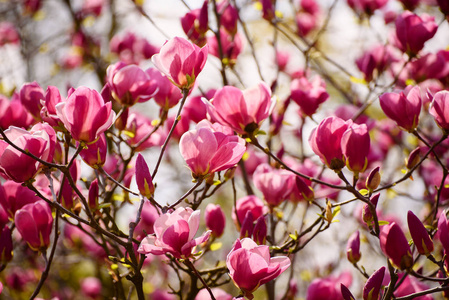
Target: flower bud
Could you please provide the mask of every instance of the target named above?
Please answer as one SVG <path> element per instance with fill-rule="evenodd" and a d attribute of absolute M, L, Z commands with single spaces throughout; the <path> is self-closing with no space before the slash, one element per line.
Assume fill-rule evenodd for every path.
<path fill-rule="evenodd" d="M 354 296 L 352 294 L 348 288 L 343 284 L 340 285 L 341 289 L 341 296 L 342 296 L 344 300 L 355 300 Z"/>
<path fill-rule="evenodd" d="M 371 191 L 375 190 L 379 185 L 381 180 L 381 176 L 379 171 L 380 169 L 379 165 L 378 167 L 374 168 L 369 174 L 366 180 L 366 188 L 370 190 Z"/>
<path fill-rule="evenodd" d="M 30 83 L 26 83 L 21 87 L 20 91 L 20 95 L 19 97 L 22 104 L 30 113 L 34 118 L 39 119 L 41 118 L 40 111 L 42 107 L 41 100 L 44 100 L 45 96 L 44 95 L 44 91 L 39 85 L 36 81 Z"/>
<path fill-rule="evenodd" d="M 88 197 L 88 203 L 90 208 L 92 209 L 96 209 L 98 206 L 99 196 L 99 192 L 98 179 L 95 179 L 91 184 L 89 188 Z"/>
<path fill-rule="evenodd" d="M 146 164 L 145 160 L 141 154 L 139 153 L 136 160 L 136 169 L 135 173 L 136 177 L 136 182 L 140 193 L 147 198 L 151 198 L 154 193 L 155 188 L 153 184 L 151 175 L 149 171 L 148 165 Z"/>
<path fill-rule="evenodd" d="M 433 242 L 428 233 L 424 225 L 419 219 L 412 211 L 408 211 L 407 218 L 408 225 L 410 233 L 417 250 L 420 254 L 428 256 L 434 249 Z"/>
<path fill-rule="evenodd" d="M 213 235 L 216 237 L 220 237 L 223 234 L 226 222 L 226 218 L 223 211 L 220 206 L 221 205 L 217 205 L 210 203 L 206 206 L 205 215 L 205 219 L 207 228 L 211 230 Z"/>
<path fill-rule="evenodd" d="M 18 210 L 15 215 L 15 224 L 22 237 L 28 244 L 32 250 L 36 251 L 42 249 L 46 249 L 50 243 L 50 234 L 52 230 L 53 217 L 49 205 L 44 200 L 40 200 L 34 203 L 25 205 L 23 208 Z"/>
<path fill-rule="evenodd" d="M 84 279 L 83 279 L 80 286 L 81 288 L 81 294 L 89 298 L 90 299 L 99 299 L 101 295 L 102 286 L 101 282 L 98 278 L 94 277 L 88 277 Z"/>
<path fill-rule="evenodd" d="M 307 185 L 303 179 L 298 176 L 295 175 L 295 184 L 293 187 L 293 191 L 297 190 L 302 196 L 306 201 L 313 201 L 315 197 L 313 188 L 311 186 Z"/>
<path fill-rule="evenodd" d="M 378 300 L 386 268 L 383 266 L 380 268 L 371 275 L 365 284 L 363 290 L 363 300 Z"/>
<path fill-rule="evenodd" d="M 360 247 L 360 234 L 358 230 L 352 234 L 349 239 L 347 245 L 347 257 L 349 261 L 353 264 L 357 263 L 360 259 L 361 258 Z"/>
<path fill-rule="evenodd" d="M 5 225 L 0 233 L 0 263 L 5 263 L 11 261 L 13 256 L 13 245 L 11 232 L 10 228 L 6 225 Z"/>
<path fill-rule="evenodd" d="M 369 226 L 372 226 L 372 221 L 373 223 L 374 218 L 371 212 L 370 208 L 368 204 L 366 204 L 363 206 L 362 213 L 362 218 L 365 223 Z M 377 205 L 380 195 L 380 193 L 377 194 L 371 197 L 370 201 L 374 204 L 374 207 L 377 207 Z"/>
<path fill-rule="evenodd" d="M 406 238 L 400 226 L 394 222 L 392 223 L 381 227 L 379 239 L 380 239 L 380 246 L 385 255 L 391 260 L 394 265 L 402 270 L 411 268 L 413 265 L 413 259 L 411 253 L 410 247 Z"/>
<path fill-rule="evenodd" d="M 95 142 L 86 146 L 88 147 L 84 149 L 80 152 L 80 155 L 85 162 L 94 169 L 98 169 L 99 167 L 103 166 L 106 160 L 107 152 L 107 143 L 105 135 L 101 134 L 96 142 Z"/>
<path fill-rule="evenodd" d="M 409 154 L 408 160 L 407 158 L 406 160 L 406 165 L 407 169 L 411 169 L 415 167 L 419 162 L 421 158 L 420 155 L 420 147 L 419 147 L 415 149 Z"/>
<path fill-rule="evenodd" d="M 267 224 L 264 216 L 260 216 L 257 220 L 252 233 L 253 239 L 258 245 L 262 245 L 265 244 L 267 235 Z"/>
<path fill-rule="evenodd" d="M 240 239 L 248 237 L 251 237 L 253 232 L 253 214 L 250 212 L 252 211 L 247 211 L 246 215 L 241 225 L 240 235 Z"/>
<path fill-rule="evenodd" d="M 343 154 L 346 160 L 346 165 L 348 169 L 354 172 L 357 176 L 359 172 L 364 172 L 368 164 L 368 159 L 367 159 L 370 149 L 370 139 L 368 129 L 366 124 L 352 124 L 344 133 L 341 139 L 341 146 Z"/>

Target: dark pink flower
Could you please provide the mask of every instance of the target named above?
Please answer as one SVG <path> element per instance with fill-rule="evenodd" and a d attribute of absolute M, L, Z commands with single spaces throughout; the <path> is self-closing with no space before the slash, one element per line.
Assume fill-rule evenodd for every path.
<path fill-rule="evenodd" d="M 359 261 L 361 257 L 360 248 L 360 234 L 358 230 L 352 234 L 349 239 L 347 243 L 347 248 L 346 253 L 347 251 L 347 257 L 349 261 L 350 262 L 354 264 L 358 262 Z"/>
<path fill-rule="evenodd" d="M 301 114 L 305 116 L 312 116 L 317 110 L 320 104 L 326 101 L 329 97 L 325 87 L 325 82 L 318 76 L 317 76 L 310 80 L 305 77 L 298 78 L 293 80 L 290 86 L 291 93 L 291 97 L 300 107 Z"/>
<path fill-rule="evenodd" d="M 246 149 L 245 142 L 242 138 L 232 134 L 232 130 L 217 123 L 213 124 L 205 120 L 198 123 L 196 129 L 186 132 L 181 138 L 179 146 L 181 154 L 192 172 L 194 178 L 202 177 L 208 174 L 228 169 L 232 167 L 240 161 Z"/>
<path fill-rule="evenodd" d="M 181 23 L 183 30 L 187 36 L 189 40 L 190 40 L 197 45 L 201 47 L 206 44 L 206 39 L 205 35 L 208 30 L 208 1 L 205 1 L 200 9 L 194 9 L 185 14 L 181 19 Z"/>
<path fill-rule="evenodd" d="M 13 254 L 13 245 L 11 232 L 10 228 L 6 225 L 5 224 L 0 232 L 0 263 L 4 264 L 12 260 Z"/>
<path fill-rule="evenodd" d="M 19 94 L 20 100 L 22 104 L 29 112 L 34 118 L 39 119 L 41 118 L 40 113 L 42 106 L 41 101 L 44 100 L 44 91 L 39 85 L 36 81 L 29 83 L 25 83 L 21 88 Z"/>
<path fill-rule="evenodd" d="M 0 94 L 0 127 L 4 130 L 11 126 L 21 127 L 24 128 L 28 128 L 34 121 L 33 117 L 21 103 L 17 94 L 14 94 L 11 100 Z"/>
<path fill-rule="evenodd" d="M 27 242 L 31 249 L 36 250 L 34 251 L 45 249 L 50 245 L 50 234 L 52 230 L 53 219 L 50 207 L 44 200 L 39 200 L 34 203 L 28 204 L 23 207 L 16 212 L 14 220 L 16 226 L 23 239 Z"/>
<path fill-rule="evenodd" d="M 148 74 L 136 65 L 128 65 L 119 69 L 111 70 L 108 69 L 108 76 L 111 80 L 107 82 L 111 88 L 111 92 L 114 99 L 124 106 L 131 106 L 139 102 L 144 102 L 148 100 L 156 93 L 157 89 L 156 81 L 152 80 Z"/>
<path fill-rule="evenodd" d="M 92 209 L 96 209 L 98 208 L 99 200 L 99 188 L 98 179 L 96 179 L 92 181 L 89 187 L 88 196 L 88 203 L 90 208 Z"/>
<path fill-rule="evenodd" d="M 220 29 L 220 39 L 223 58 L 224 63 L 231 66 L 234 66 L 238 57 L 243 50 L 243 41 L 240 33 L 236 32 L 234 35 L 230 34 L 224 29 Z M 220 58 L 220 54 L 219 45 L 217 39 L 215 35 L 208 37 L 207 44 L 209 47 L 209 53 L 215 57 Z"/>
<path fill-rule="evenodd" d="M 248 211 L 250 211 L 255 219 L 257 219 L 265 214 L 268 210 L 261 199 L 254 195 L 250 195 L 244 197 L 237 200 L 235 209 L 233 209 L 232 213 L 232 217 L 237 224 L 242 223 Z M 238 217 L 238 222 L 237 220 L 236 213 Z"/>
<path fill-rule="evenodd" d="M 198 230 L 200 218 L 200 210 L 194 211 L 189 208 L 178 207 L 174 212 L 161 215 L 154 223 L 154 229 L 155 235 L 149 235 L 143 239 L 137 251 L 142 254 L 148 254 L 161 255 L 169 253 L 173 255 L 175 258 L 184 259 L 191 257 L 194 251 L 196 246 L 208 240 L 210 235 L 210 231 L 205 232 L 201 237 L 194 239 L 194 237 Z"/>
<path fill-rule="evenodd" d="M 19 183 L 15 182 L 11 180 L 6 180 L 0 187 L 0 205 L 3 207 L 9 218 L 13 219 L 15 214 L 17 210 L 21 208 L 27 204 L 34 203 L 40 199 L 33 191 L 23 186 Z"/>
<path fill-rule="evenodd" d="M 62 98 L 59 91 L 57 87 L 53 86 L 48 86 L 45 94 L 45 98 L 42 102 L 42 108 L 40 113 L 43 121 L 48 123 L 54 127 L 58 126 L 60 122 L 59 118 L 56 112 L 56 104 L 63 102 Z"/>
<path fill-rule="evenodd" d="M 152 120 L 136 112 L 130 112 L 127 118 L 126 128 L 124 132 L 125 138 L 129 145 L 133 146 L 141 142 L 143 138 L 153 131 L 154 127 L 152 124 Z M 152 134 L 149 138 L 140 144 L 136 151 L 142 151 L 149 148 L 156 146 L 161 146 L 166 138 L 166 134 L 159 130 Z"/>
<path fill-rule="evenodd" d="M 314 279 L 307 289 L 307 293 L 306 300 L 321 300 L 326 299 L 343 300 L 341 293 L 341 284 L 346 286 L 350 286 L 352 282 L 352 277 L 350 272 L 344 272 L 338 277 L 331 276 L 323 278 L 318 278 Z"/>
<path fill-rule="evenodd" d="M 229 253 L 226 260 L 226 264 L 229 271 L 229 275 L 236 286 L 242 290 L 248 299 L 252 299 L 255 297 L 251 294 L 262 285 L 276 278 L 290 266 L 290 259 L 284 256 L 280 256 L 271 258 L 270 255 L 269 247 L 264 245 L 258 245 L 252 240 L 248 238 L 240 240 L 236 240 L 234 247 Z"/>
<path fill-rule="evenodd" d="M 386 268 L 383 265 L 382 267 L 375 271 L 368 279 L 364 286 L 363 291 L 363 300 L 378 300 L 381 290 L 382 283 L 384 278 Z"/>
<path fill-rule="evenodd" d="M 55 106 L 58 117 L 75 140 L 84 142 L 88 144 L 93 142 L 98 139 L 100 135 L 110 127 L 115 117 L 115 112 L 111 110 L 112 106 L 111 102 L 105 103 L 102 97 L 97 91 L 84 87 L 79 87 L 70 94 L 65 102 L 61 102 Z"/>
<path fill-rule="evenodd" d="M 329 117 L 320 122 L 320 124 L 313 131 L 309 138 L 309 144 L 311 145 L 312 149 L 320 158 L 323 163 L 333 170 L 340 170 L 345 166 L 343 153 L 341 147 L 341 140 L 344 133 L 351 124 L 351 121 L 346 122 L 337 117 Z"/>
<path fill-rule="evenodd" d="M 387 4 L 388 0 L 347 0 L 348 5 L 360 16 L 365 13 L 368 17 L 369 16 L 373 15 L 374 11 L 383 7 Z"/>
<path fill-rule="evenodd" d="M 435 94 L 429 108 L 429 112 L 434 118 L 438 125 L 445 131 L 449 131 L 449 91 L 440 91 Z"/>
<path fill-rule="evenodd" d="M 81 149 L 80 155 L 84 162 L 93 168 L 97 169 L 105 164 L 107 153 L 107 143 L 105 134 L 101 134 L 96 142 L 88 145 L 82 151 Z"/>
<path fill-rule="evenodd" d="M 206 62 L 208 51 L 207 47 L 200 48 L 194 44 L 182 38 L 175 37 L 164 44 L 158 54 L 153 55 L 152 60 L 153 63 L 158 70 L 164 74 L 177 86 L 181 89 L 191 89 L 193 86 L 197 77 L 202 70 Z"/>
<path fill-rule="evenodd" d="M 433 242 L 426 229 L 422 222 L 419 219 L 412 211 L 408 211 L 407 219 L 409 230 L 418 253 L 428 256 L 434 249 Z"/>
<path fill-rule="evenodd" d="M 255 185 L 262 193 L 266 202 L 272 207 L 277 206 L 289 197 L 293 187 L 295 178 L 292 177 L 290 172 L 286 170 L 274 169 L 270 165 L 266 164 L 261 164 L 255 171 L 253 175 L 253 180 Z"/>
<path fill-rule="evenodd" d="M 237 31 L 238 16 L 238 12 L 236 8 L 231 4 L 229 0 L 224 0 L 217 3 L 217 9 L 220 14 L 220 21 L 223 28 L 231 35 L 235 35 Z"/>
<path fill-rule="evenodd" d="M 205 220 L 207 228 L 211 230 L 212 231 L 212 235 L 216 237 L 221 237 L 223 234 L 225 228 L 226 222 L 226 218 L 224 213 L 220 205 L 216 205 L 212 203 L 210 203 L 206 206 L 205 213 Z"/>
<path fill-rule="evenodd" d="M 177 86 L 174 85 L 167 77 L 163 75 L 157 70 L 152 68 L 146 70 L 146 72 L 149 76 L 155 83 L 157 87 L 157 91 L 154 95 L 154 99 L 157 104 L 164 110 L 168 110 L 178 104 L 182 97 L 182 94 Z"/>
<path fill-rule="evenodd" d="M 407 276 L 403 273 L 399 275 L 399 281 L 402 282 L 396 289 L 394 293 L 395 298 L 396 297 L 403 297 L 420 292 L 427 290 L 430 288 L 428 285 L 422 282 L 417 280 L 416 278 L 411 276 Z M 429 294 L 417 297 L 413 297 L 413 299 L 418 300 L 432 300 L 435 298 L 430 294 Z M 403 276 L 406 278 L 402 281 Z"/>
<path fill-rule="evenodd" d="M 264 216 L 260 216 L 256 221 L 256 223 L 254 226 L 252 234 L 253 238 L 253 239 L 258 245 L 262 245 L 266 243 L 267 231 L 267 223 Z"/>
<path fill-rule="evenodd" d="M 154 187 L 153 182 L 148 166 L 145 161 L 144 157 L 139 153 L 138 153 L 136 161 L 135 169 L 136 181 L 139 191 L 143 196 L 147 198 L 151 198 L 154 193 L 155 188 Z"/>
<path fill-rule="evenodd" d="M 364 172 L 368 164 L 368 156 L 370 149 L 370 138 L 367 126 L 364 124 L 360 125 L 356 124 L 352 124 L 344 133 L 341 139 L 341 146 L 343 154 L 346 160 L 346 166 L 358 176 L 358 172 Z"/>
<path fill-rule="evenodd" d="M 9 178 L 17 182 L 24 182 L 34 177 L 41 167 L 41 163 L 27 155 L 17 150 L 3 140 L 0 140 L 0 171 Z M 41 130 L 33 130 L 29 132 L 19 128 L 11 127 L 5 131 L 5 134 L 12 143 L 45 161 L 51 162 L 55 148 L 52 139 L 55 135 L 54 130 L 51 137 L 46 129 L 53 130 L 49 127 Z"/>
<path fill-rule="evenodd" d="M 379 98 L 381 107 L 385 114 L 391 119 L 395 121 L 397 125 L 410 132 L 414 131 L 418 125 L 422 102 L 421 99 L 419 86 L 411 87 L 413 86 L 409 86 L 403 91 L 382 94 Z"/>
<path fill-rule="evenodd" d="M 413 260 L 409 244 L 400 226 L 394 222 L 387 225 L 382 226 L 380 232 L 380 246 L 385 255 L 391 260 L 393 264 L 402 270 L 410 268 L 413 264 Z"/>
<path fill-rule="evenodd" d="M 426 14 L 422 14 L 421 17 L 409 11 L 406 11 L 397 17 L 395 24 L 396 24 L 396 34 L 398 45 L 397 43 L 398 48 L 409 55 L 414 56 L 423 48 L 425 42 L 433 37 L 438 29 L 438 25 L 434 21 L 434 17 L 430 16 Z"/>
<path fill-rule="evenodd" d="M 269 87 L 264 83 L 260 83 L 259 85 L 246 90 L 242 92 L 241 90 L 232 86 L 226 86 L 216 91 L 214 98 L 210 102 L 206 102 L 208 111 L 213 119 L 222 124 L 230 127 L 239 134 L 251 134 L 255 133 L 263 121 L 268 117 L 272 110 L 275 103 L 271 98 L 271 92 Z"/>

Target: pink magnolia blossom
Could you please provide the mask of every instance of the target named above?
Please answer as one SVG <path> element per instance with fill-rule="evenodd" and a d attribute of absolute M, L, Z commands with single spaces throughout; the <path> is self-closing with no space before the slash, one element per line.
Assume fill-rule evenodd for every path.
<path fill-rule="evenodd" d="M 229 66 L 234 66 L 236 62 L 238 57 L 243 50 L 243 40 L 241 35 L 237 31 L 234 35 L 230 34 L 224 29 L 220 29 L 220 39 L 223 58 L 222 58 L 225 63 L 231 65 Z M 217 39 L 215 35 L 209 37 L 207 43 L 209 47 L 209 53 L 215 57 L 220 58 L 220 54 L 219 45 Z"/>
<path fill-rule="evenodd" d="M 230 3 L 232 2 L 228 0 L 224 0 L 217 3 L 217 9 L 220 14 L 220 17 L 221 25 L 229 34 L 234 35 L 236 34 L 237 30 L 238 16 L 238 12 L 236 8 Z"/>
<path fill-rule="evenodd" d="M 424 225 L 419 219 L 412 211 L 408 211 L 407 218 L 408 225 L 409 229 L 411 235 L 415 246 L 417 250 L 420 254 L 428 256 L 434 249 L 433 242 L 426 229 Z"/>
<path fill-rule="evenodd" d="M 29 132 L 19 128 L 11 127 L 4 132 L 10 141 L 22 149 L 26 150 L 30 153 L 43 160 L 49 162 L 52 160 L 55 148 L 55 141 L 51 138 L 57 138 L 52 128 L 47 125 L 40 130 L 32 130 Z M 0 140 L 0 171 L 9 178 L 17 182 L 24 182 L 34 177 L 41 167 L 41 163 L 27 155 L 17 150 L 3 140 Z"/>
<path fill-rule="evenodd" d="M 181 19 L 181 24 L 184 32 L 191 41 L 197 45 L 201 47 L 206 44 L 206 39 L 205 35 L 208 30 L 208 1 L 206 0 L 200 9 L 194 9 L 185 14 Z"/>
<path fill-rule="evenodd" d="M 89 207 L 93 210 L 97 209 L 99 204 L 99 188 L 98 179 L 96 179 L 92 181 L 89 187 L 88 196 L 88 203 Z"/>
<path fill-rule="evenodd" d="M 253 238 L 253 239 L 258 245 L 262 245 L 266 243 L 267 231 L 268 231 L 267 224 L 267 223 L 264 216 L 260 216 L 256 221 L 256 223 L 254 226 L 252 234 Z"/>
<path fill-rule="evenodd" d="M 364 172 L 368 164 L 368 157 L 370 149 L 370 138 L 367 126 L 364 124 L 360 125 L 356 124 L 352 124 L 344 133 L 341 139 L 341 146 L 343 154 L 346 160 L 346 166 L 358 176 L 358 172 Z"/>
<path fill-rule="evenodd" d="M 80 155 L 84 162 L 93 168 L 97 169 L 105 164 L 107 153 L 107 143 L 105 134 L 101 134 L 96 142 L 85 146 L 88 147 L 81 150 Z"/>
<path fill-rule="evenodd" d="M 395 56 L 395 52 L 393 52 L 394 47 L 387 45 L 376 45 L 363 53 L 360 57 L 356 59 L 356 64 L 358 68 L 364 75 L 364 79 L 368 82 L 376 78 L 380 75 L 394 62 L 398 61 L 400 59 Z"/>
<path fill-rule="evenodd" d="M 380 246 L 385 255 L 391 260 L 394 265 L 401 269 L 406 269 L 410 268 L 413 264 L 413 260 L 409 244 L 401 228 L 397 223 L 393 222 L 393 223 L 386 225 L 382 226 L 380 233 Z"/>
<path fill-rule="evenodd" d="M 155 81 L 150 78 L 148 74 L 136 65 L 129 65 L 121 68 L 108 69 L 108 79 L 111 79 L 108 83 L 111 89 L 111 92 L 114 99 L 124 106 L 131 106 L 139 102 L 144 102 L 150 99 L 157 91 L 157 86 Z"/>
<path fill-rule="evenodd" d="M 237 200 L 235 209 L 232 210 L 232 217 L 237 225 L 242 223 L 248 211 L 250 211 L 255 219 L 257 219 L 262 216 L 267 212 L 268 212 L 268 208 L 265 206 L 263 201 L 254 195 L 249 195 L 244 197 Z M 238 221 L 236 220 L 238 216 Z"/>
<path fill-rule="evenodd" d="M 100 280 L 98 278 L 94 277 L 87 277 L 82 280 L 80 286 L 82 296 L 83 295 L 87 297 L 89 297 L 89 299 L 99 299 L 101 295 L 102 288 L 102 284 Z"/>
<path fill-rule="evenodd" d="M 147 136 L 149 132 L 153 131 L 154 127 L 152 124 L 152 120 L 136 112 L 130 112 L 127 119 L 126 127 L 124 132 L 126 141 L 129 145 L 133 146 L 141 142 L 143 138 Z M 136 151 L 142 151 L 149 148 L 156 146 L 161 146 L 166 138 L 166 134 L 159 130 L 155 132 L 147 139 L 137 147 Z"/>
<path fill-rule="evenodd" d="M 420 94 L 420 90 L 419 86 L 411 87 L 413 86 L 409 86 L 403 91 L 382 94 L 379 98 L 381 107 L 385 114 L 391 119 L 395 121 L 397 125 L 410 132 L 414 131 L 418 125 L 422 102 Z"/>
<path fill-rule="evenodd" d="M 259 165 L 253 175 L 253 180 L 255 185 L 262 193 L 266 202 L 267 202 L 269 206 L 273 207 L 277 206 L 289 197 L 292 190 L 294 183 L 295 185 L 294 179 L 289 171 L 285 170 L 275 169 L 267 164 Z"/>
<path fill-rule="evenodd" d="M 269 115 L 274 107 L 275 103 L 271 98 L 271 92 L 269 87 L 265 83 L 261 83 L 256 86 L 242 92 L 241 90 L 232 86 L 226 86 L 216 91 L 214 98 L 210 102 L 206 101 L 208 112 L 211 116 L 211 118 L 222 124 L 230 127 L 239 134 L 251 134 L 255 133 L 262 123 Z"/>
<path fill-rule="evenodd" d="M 399 278 L 398 280 L 403 282 L 398 287 L 395 291 L 394 294 L 395 297 L 403 297 L 420 292 L 427 290 L 430 288 L 428 285 L 418 280 L 414 277 L 410 276 L 406 276 L 402 273 L 403 274 L 399 274 Z M 434 298 L 431 293 L 426 295 L 424 295 L 417 297 L 413 297 L 413 299 L 418 300 L 433 300 Z M 405 279 L 402 281 L 402 276 L 405 276 Z"/>
<path fill-rule="evenodd" d="M 248 238 L 245 238 L 241 240 L 236 240 L 234 247 L 229 253 L 226 260 L 226 264 L 229 270 L 229 274 L 235 285 L 243 291 L 245 296 L 249 299 L 253 299 L 255 297 L 251 294 L 262 285 L 276 278 L 290 266 L 290 259 L 284 256 L 270 257 L 269 247 L 264 245 L 258 245 L 252 240 Z"/>
<path fill-rule="evenodd" d="M 322 300 L 326 299 L 343 300 L 341 293 L 341 284 L 346 286 L 350 286 L 352 282 L 352 277 L 350 272 L 343 272 L 340 276 L 336 277 L 335 276 L 331 276 L 323 278 L 318 278 L 314 279 L 307 289 L 307 293 L 306 300 Z"/>
<path fill-rule="evenodd" d="M 426 14 L 422 14 L 421 17 L 409 11 L 404 11 L 396 20 L 396 29 L 397 47 L 404 52 L 410 55 L 415 56 L 424 46 L 425 42 L 433 37 L 438 29 L 438 25 L 434 21 L 434 17 L 430 16 Z"/>
<path fill-rule="evenodd" d="M 375 271 L 368 279 L 363 288 L 363 300 L 378 300 L 379 298 L 380 293 L 385 273 L 386 268 L 383 265 L 382 267 Z"/>
<path fill-rule="evenodd" d="M 181 138 L 179 146 L 181 154 L 192 172 L 194 178 L 204 177 L 205 175 L 231 168 L 240 161 L 246 149 L 245 142 L 243 139 L 233 134 L 231 129 L 216 123 L 212 124 L 205 120 L 198 123 L 196 129 L 186 132 Z"/>
<path fill-rule="evenodd" d="M 22 104 L 29 112 L 35 119 L 40 119 L 40 111 L 42 107 L 41 101 L 44 99 L 44 91 L 39 85 L 36 81 L 29 83 L 25 83 L 21 88 L 19 93 L 19 97 Z"/>
<path fill-rule="evenodd" d="M 19 44 L 20 42 L 20 37 L 15 27 L 12 23 L 8 22 L 0 22 L 0 47 L 5 45 L 6 44 Z"/>
<path fill-rule="evenodd" d="M 352 234 L 349 239 L 347 243 L 347 248 L 346 253 L 347 251 L 347 257 L 349 261 L 350 262 L 354 264 L 358 262 L 359 261 L 361 257 L 360 248 L 360 234 L 358 230 Z"/>
<path fill-rule="evenodd" d="M 127 32 L 121 35 L 117 35 L 112 38 L 110 42 L 110 48 L 111 52 L 119 55 L 119 60 L 127 64 L 138 64 L 143 60 L 151 58 L 155 54 L 159 52 L 159 48 L 155 46 L 145 39 L 138 36 L 131 32 Z"/>
<path fill-rule="evenodd" d="M 440 91 L 435 94 L 429 108 L 429 112 L 434 118 L 437 124 L 445 131 L 449 131 L 449 91 Z"/>
<path fill-rule="evenodd" d="M 200 218 L 200 210 L 194 211 L 190 208 L 179 207 L 174 212 L 170 213 L 170 212 L 160 215 L 154 224 L 154 229 L 155 235 L 149 235 L 143 239 L 137 251 L 142 254 L 148 254 L 161 255 L 169 253 L 173 255 L 175 258 L 184 259 L 191 257 L 195 250 L 196 246 L 208 240 L 211 232 L 209 231 L 205 232 L 202 236 L 195 239 L 194 238 L 198 230 Z"/>
<path fill-rule="evenodd" d="M 320 122 L 317 128 L 315 128 L 309 138 L 309 143 L 311 146 L 314 153 L 318 155 L 323 163 L 333 170 L 339 170 L 345 166 L 344 158 L 341 146 L 341 142 L 343 134 L 351 124 L 351 121 L 346 122 L 337 117 L 329 117 Z"/>
<path fill-rule="evenodd" d="M 200 48 L 194 44 L 182 38 L 175 37 L 164 44 L 158 54 L 153 55 L 152 62 L 159 71 L 164 74 L 177 86 L 181 89 L 191 89 L 193 86 L 197 77 L 202 70 L 206 62 L 208 51 L 207 47 Z"/>
<path fill-rule="evenodd" d="M 383 7 L 387 4 L 388 0 L 347 0 L 348 5 L 359 15 L 365 14 L 369 16 L 373 15 L 374 11 Z"/>
<path fill-rule="evenodd" d="M 326 92 L 325 83 L 319 76 L 317 76 L 310 80 L 305 77 L 298 78 L 293 80 L 290 86 L 291 93 L 291 97 L 300 107 L 301 114 L 305 116 L 312 116 L 317 110 L 320 104 L 324 102 L 329 98 L 329 94 Z"/>
<path fill-rule="evenodd" d="M 106 131 L 112 124 L 115 114 L 112 110 L 112 106 L 111 102 L 105 103 L 102 97 L 97 91 L 84 87 L 79 87 L 70 94 L 65 102 L 58 103 L 55 107 L 57 115 L 66 128 L 75 140 L 84 142 L 88 144 L 93 142 L 99 138 L 99 135 Z"/>
<path fill-rule="evenodd" d="M 0 127 L 4 130 L 11 126 L 21 127 L 24 128 L 28 128 L 34 121 L 33 117 L 22 104 L 17 94 L 14 94 L 11 100 L 4 96 L 0 94 Z"/>
<path fill-rule="evenodd" d="M 63 102 L 62 98 L 59 91 L 57 87 L 53 86 L 48 86 L 45 95 L 45 99 L 41 100 L 42 108 L 40 112 L 43 121 L 48 122 L 51 126 L 55 127 L 59 125 L 60 121 L 59 117 L 57 116 L 56 109 L 56 104 Z"/>
<path fill-rule="evenodd" d="M 4 225 L 1 230 L 0 233 L 0 263 L 5 263 L 11 261 L 13 256 L 13 244 L 11 232 L 10 228 L 6 225 Z"/>
<path fill-rule="evenodd" d="M 157 70 L 152 68 L 146 70 L 146 72 L 149 76 L 155 83 L 157 87 L 157 91 L 154 95 L 154 100 L 162 109 L 167 110 L 177 105 L 182 98 L 182 94 L 177 86 L 172 83 L 167 77 L 163 75 Z"/>
<path fill-rule="evenodd" d="M 135 169 L 136 181 L 139 191 L 144 197 L 149 198 L 153 196 L 155 188 L 154 187 L 153 182 L 148 166 L 145 161 L 144 157 L 139 153 L 138 153 L 136 161 Z"/>
<path fill-rule="evenodd" d="M 221 237 L 223 234 L 225 228 L 226 222 L 226 218 L 224 213 L 220 205 L 216 205 L 212 203 L 210 203 L 206 206 L 205 213 L 205 220 L 207 228 L 211 230 L 213 236 L 217 237 Z"/>
<path fill-rule="evenodd" d="M 0 205 L 3 207 L 9 218 L 13 219 L 15 214 L 17 210 L 28 204 L 36 202 L 40 199 L 33 191 L 23 186 L 19 183 L 15 182 L 11 180 L 6 180 L 0 187 Z"/>
<path fill-rule="evenodd" d="M 35 250 L 35 251 L 48 248 L 50 241 L 50 234 L 52 230 L 53 219 L 50 207 L 44 200 L 39 200 L 34 203 L 28 204 L 16 212 L 14 220 L 16 226 L 23 239 L 27 242 L 31 249 Z"/>

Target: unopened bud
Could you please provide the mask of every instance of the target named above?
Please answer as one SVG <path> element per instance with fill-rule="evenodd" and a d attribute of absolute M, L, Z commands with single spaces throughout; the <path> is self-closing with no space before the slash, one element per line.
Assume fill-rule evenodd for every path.
<path fill-rule="evenodd" d="M 370 190 L 371 191 L 375 190 L 379 185 L 381 180 L 380 171 L 379 173 L 380 168 L 379 166 L 375 168 L 369 173 L 369 174 L 366 180 L 366 188 Z"/>
<path fill-rule="evenodd" d="M 406 160 L 406 165 L 407 169 L 411 169 L 415 167 L 419 162 L 421 160 L 420 153 L 420 147 L 419 147 L 415 149 L 409 154 L 409 156 Z"/>
<path fill-rule="evenodd" d="M 347 245 L 347 257 L 350 262 L 354 264 L 358 262 L 359 261 L 361 257 L 360 248 L 360 234 L 358 230 L 352 234 L 349 239 Z"/>
<path fill-rule="evenodd" d="M 247 211 L 247 212 L 241 226 L 240 237 L 240 239 L 248 237 L 251 237 L 253 232 L 253 214 L 250 212 L 252 211 Z"/>
<path fill-rule="evenodd" d="M 266 221 L 264 216 L 260 216 L 257 220 L 253 231 L 253 240 L 259 245 L 264 245 L 266 241 L 267 231 L 267 226 Z"/>

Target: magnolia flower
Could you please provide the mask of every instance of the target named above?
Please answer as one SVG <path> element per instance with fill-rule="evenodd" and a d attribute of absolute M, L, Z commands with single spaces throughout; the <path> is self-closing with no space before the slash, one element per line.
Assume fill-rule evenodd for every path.
<path fill-rule="evenodd" d="M 194 239 L 199 227 L 200 215 L 200 210 L 193 211 L 191 208 L 178 207 L 174 212 L 162 214 L 155 222 L 153 227 L 154 229 L 155 235 L 149 235 L 143 239 L 137 251 L 142 254 L 148 254 L 161 255 L 169 253 L 179 259 L 185 259 L 191 257 L 195 250 L 195 247 L 200 244 L 207 241 L 210 235 L 211 231 L 207 231 L 200 237 Z"/>
<path fill-rule="evenodd" d="M 255 297 L 251 294 L 262 285 L 276 278 L 290 266 L 290 259 L 284 256 L 270 257 L 269 247 L 264 245 L 258 245 L 252 240 L 248 238 L 240 240 L 237 239 L 233 248 L 229 253 L 226 260 L 226 264 L 229 270 L 229 275 L 236 286 L 242 290 L 248 299 L 252 299 Z"/>

